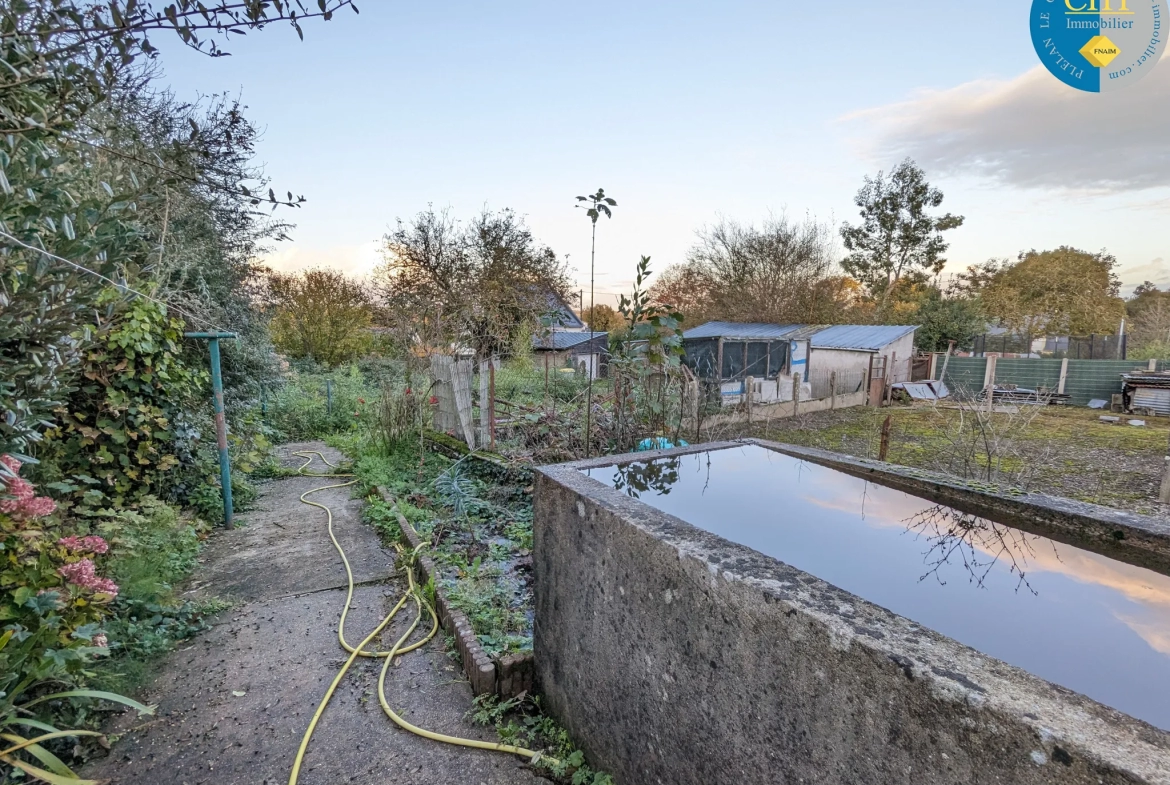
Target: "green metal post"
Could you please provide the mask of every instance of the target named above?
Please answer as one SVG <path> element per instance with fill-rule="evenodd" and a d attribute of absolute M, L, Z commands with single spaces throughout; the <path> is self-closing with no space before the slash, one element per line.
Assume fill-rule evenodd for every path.
<path fill-rule="evenodd" d="M 262 422 L 266 422 L 267 411 L 266 398 L 266 387 L 263 382 L 260 384 L 261 406 Z"/>
<path fill-rule="evenodd" d="M 331 416 L 332 410 L 332 404 L 331 383 L 331 379 L 326 379 L 327 410 L 327 414 Z"/>
<path fill-rule="evenodd" d="M 184 333 L 185 337 L 205 339 L 209 341 L 217 447 L 220 467 L 221 487 L 224 511 L 224 524 L 228 529 L 233 527 L 233 507 L 231 489 L 230 461 L 228 451 L 227 436 L 219 342 L 221 338 L 235 338 L 235 333 Z"/>

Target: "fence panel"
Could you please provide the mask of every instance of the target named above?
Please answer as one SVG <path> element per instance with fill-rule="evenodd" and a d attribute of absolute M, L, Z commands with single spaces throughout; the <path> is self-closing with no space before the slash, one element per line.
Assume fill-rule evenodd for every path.
<path fill-rule="evenodd" d="M 996 365 L 996 383 L 1000 385 L 1014 385 L 1018 387 L 1032 389 L 1047 388 L 1051 393 L 1058 389 L 1062 359 L 998 358 Z"/>
<path fill-rule="evenodd" d="M 983 388 L 987 362 L 986 358 L 956 357 L 951 357 L 947 363 L 945 382 L 950 390 L 956 394 L 974 395 Z M 942 361 L 939 361 L 937 373 L 942 373 Z"/>
<path fill-rule="evenodd" d="M 1075 405 L 1085 406 L 1092 399 L 1102 399 L 1109 401 L 1112 394 L 1122 392 L 1121 374 L 1135 370 L 1148 368 L 1148 361 L 1086 360 L 1078 360 L 1070 359 L 1065 391 L 1070 397 L 1070 402 Z"/>

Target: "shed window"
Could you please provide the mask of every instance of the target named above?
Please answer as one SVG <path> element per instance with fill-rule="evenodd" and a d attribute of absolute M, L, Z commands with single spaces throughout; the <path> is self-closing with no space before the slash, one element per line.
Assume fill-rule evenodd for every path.
<path fill-rule="evenodd" d="M 768 369 L 768 344 L 764 342 L 751 342 L 747 344 L 747 359 L 745 371 L 745 375 L 757 378 L 766 377 Z"/>
<path fill-rule="evenodd" d="M 769 378 L 773 378 L 786 369 L 788 357 L 788 345 L 787 341 L 776 341 L 768 344 L 769 360 Z"/>
<path fill-rule="evenodd" d="M 684 342 L 684 355 L 683 362 L 700 378 L 715 378 L 716 372 L 718 345 L 718 339 L 703 339 Z"/>
<path fill-rule="evenodd" d="M 722 379 L 736 379 L 742 375 L 744 368 L 744 360 L 745 342 L 723 342 L 722 373 Z"/>

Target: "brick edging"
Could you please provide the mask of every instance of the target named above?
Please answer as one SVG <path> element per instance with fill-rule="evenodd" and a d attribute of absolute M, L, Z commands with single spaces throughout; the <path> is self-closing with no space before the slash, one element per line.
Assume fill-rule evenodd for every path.
<path fill-rule="evenodd" d="M 504 698 L 514 697 L 522 692 L 532 691 L 535 668 L 532 653 L 522 653 L 493 658 L 484 652 L 465 613 L 453 606 L 441 584 L 437 565 L 429 555 L 422 553 L 417 561 L 422 583 L 433 582 L 435 589 L 436 614 L 442 627 L 453 636 L 463 664 L 463 669 L 476 695 L 495 693 Z M 383 487 L 377 486 L 378 495 L 392 508 L 409 547 L 414 551 L 426 542 L 400 512 L 395 498 Z"/>

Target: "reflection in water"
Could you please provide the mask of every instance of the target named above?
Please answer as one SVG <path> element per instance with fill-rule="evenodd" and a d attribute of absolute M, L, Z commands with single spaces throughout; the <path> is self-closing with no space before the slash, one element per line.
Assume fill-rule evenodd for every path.
<path fill-rule="evenodd" d="M 668 494 L 672 486 L 679 481 L 680 458 L 660 459 L 644 463 L 636 463 L 615 467 L 616 471 L 613 481 L 613 487 L 634 498 L 640 498 L 641 494 L 651 491 L 659 495 Z"/>
<path fill-rule="evenodd" d="M 1170 731 L 1170 577 L 972 515 L 844 473 L 753 445 L 588 470 L 590 475 L 631 496 L 708 531 L 761 552 L 990 655 Z"/>
<path fill-rule="evenodd" d="M 1028 559 L 1035 560 L 1036 554 L 1031 543 L 1039 541 L 1052 548 L 1054 556 L 1060 560 L 1053 541 L 942 505 L 935 504 L 904 520 L 906 531 L 915 534 L 915 539 L 924 538 L 930 547 L 922 556 L 928 570 L 918 579 L 921 581 L 933 576 L 942 586 L 947 583 L 939 571 L 954 559 L 961 563 L 968 575 L 970 581 L 981 588 L 985 588 L 985 580 L 1002 559 L 1007 566 L 1009 574 L 1016 577 L 1016 592 L 1022 587 L 1037 595 L 1037 591 L 1027 580 Z"/>

